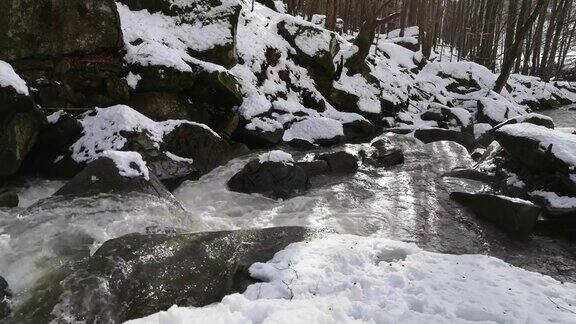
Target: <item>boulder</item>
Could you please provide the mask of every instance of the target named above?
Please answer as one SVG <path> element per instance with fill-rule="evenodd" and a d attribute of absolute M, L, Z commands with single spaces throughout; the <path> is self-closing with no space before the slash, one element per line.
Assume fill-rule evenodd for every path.
<path fill-rule="evenodd" d="M 311 177 L 328 174 L 331 170 L 327 162 L 323 160 L 315 160 L 313 161 L 309 161 L 297 162 L 296 165 L 304 170 L 309 177 Z"/>
<path fill-rule="evenodd" d="M 442 129 L 419 129 L 414 132 L 414 137 L 427 144 L 440 141 L 450 141 L 455 142 L 465 147 L 469 152 L 473 152 L 477 148 L 477 144 L 474 137 L 470 134 L 464 133 L 458 131 Z"/>
<path fill-rule="evenodd" d="M 11 292 L 10 292 L 8 284 L 5 279 L 1 276 L 0 277 L 0 320 L 1 320 L 9 316 L 11 312 L 10 308 L 10 304 Z"/>
<path fill-rule="evenodd" d="M 574 152 L 576 152 L 576 138 L 572 135 L 549 129 L 545 127 L 524 123 L 508 125 L 502 127 L 495 132 L 495 139 L 514 160 L 517 163 L 527 168 L 535 175 L 552 179 L 560 179 L 562 186 L 553 191 L 563 192 L 570 196 L 576 197 L 576 160 Z"/>
<path fill-rule="evenodd" d="M 34 145 L 36 141 L 39 130 L 46 120 L 42 113 L 37 108 L 31 96 L 25 82 L 19 77 L 10 65 L 0 60 L 0 166 L 0 179 L 8 177 L 18 172 L 23 161 Z"/>
<path fill-rule="evenodd" d="M 332 153 L 319 155 L 315 158 L 318 160 L 324 161 L 327 163 L 331 173 L 336 174 L 343 174 L 356 173 L 359 167 L 357 158 L 353 155 L 347 152 L 343 151 Z"/>
<path fill-rule="evenodd" d="M 5 207 L 10 207 L 8 208 L 17 207 L 19 204 L 19 198 L 17 194 L 17 193 L 8 190 L 4 190 L 0 189 L 0 208 Z"/>
<path fill-rule="evenodd" d="M 78 271 L 62 282 L 64 293 L 52 314 L 59 316 L 56 320 L 119 323 L 131 319 L 143 317 L 167 309 L 176 304 L 180 306 L 200 307 L 218 302 L 226 295 L 244 291 L 248 285 L 252 284 L 256 281 L 250 278 L 249 267 L 256 262 L 265 262 L 271 259 L 276 253 L 292 243 L 306 240 L 313 232 L 301 227 L 287 227 L 227 232 L 214 232 L 174 235 L 157 234 L 153 235 L 132 234 L 105 242 L 88 261 L 84 270 Z"/>
<path fill-rule="evenodd" d="M 287 199 L 306 191 L 310 186 L 309 176 L 302 168 L 290 161 L 268 160 L 258 158 L 251 161 L 239 172 L 234 175 L 227 183 L 230 190 L 249 194 L 257 193 L 275 199 Z"/>
<path fill-rule="evenodd" d="M 123 47 L 122 32 L 120 28 L 120 21 L 114 0 L 89 0 L 73 3 L 62 1 L 38 0 L 15 0 L 0 2 L 0 27 L 3 31 L 0 35 L 0 60 L 6 60 L 13 61 L 18 59 L 29 58 L 60 57 L 71 54 L 84 54 L 107 51 L 118 51 Z"/>
<path fill-rule="evenodd" d="M 375 126 L 370 122 L 366 120 L 357 120 L 352 122 L 343 124 L 345 140 L 348 143 L 357 144 L 369 142 L 377 136 L 378 132 Z"/>
<path fill-rule="evenodd" d="M 116 152 L 108 157 L 102 157 L 91 163 L 86 166 L 83 171 L 79 173 L 54 194 L 56 196 L 63 196 L 70 198 L 89 197 L 105 193 L 108 194 L 124 194 L 139 193 L 151 195 L 171 201 L 175 200 L 170 193 L 154 175 L 149 173 L 145 165 L 142 165 L 142 159 L 138 160 L 138 153 L 132 152 Z"/>
<path fill-rule="evenodd" d="M 24 162 L 23 169 L 30 173 L 40 173 L 42 176 L 50 178 L 71 178 L 82 170 L 82 166 L 72 160 L 69 154 L 69 147 L 81 137 L 83 129 L 81 122 L 73 116 L 62 111 L 58 111 L 48 116 L 48 124 L 40 130 L 37 142 Z"/>
<path fill-rule="evenodd" d="M 246 144 L 250 147 L 257 148 L 269 148 L 279 144 L 282 140 L 284 133 L 284 129 L 280 128 L 270 131 L 258 129 L 250 129 L 246 125 L 237 127 L 232 135 L 232 139 L 239 142 Z"/>
<path fill-rule="evenodd" d="M 474 213 L 478 217 L 492 223 L 513 237 L 521 239 L 527 239 L 533 230 L 541 211 L 540 207 L 537 206 L 528 201 L 490 194 L 472 194 L 460 192 L 452 192 L 450 198 L 458 202 L 471 209 Z"/>

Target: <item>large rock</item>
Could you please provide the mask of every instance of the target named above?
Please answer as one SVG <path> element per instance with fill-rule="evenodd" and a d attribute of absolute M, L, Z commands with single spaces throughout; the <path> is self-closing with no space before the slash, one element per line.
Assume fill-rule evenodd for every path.
<path fill-rule="evenodd" d="M 490 194 L 473 194 L 458 192 L 454 192 L 449 196 L 454 200 L 469 208 L 480 218 L 492 223 L 507 233 L 516 238 L 525 239 L 531 234 L 539 216 L 541 211 L 539 207 L 528 201 Z"/>
<path fill-rule="evenodd" d="M 9 316 L 11 311 L 10 310 L 10 303 L 11 293 L 9 289 L 8 284 L 5 279 L 1 276 L 0 277 L 0 320 L 1 320 Z"/>
<path fill-rule="evenodd" d="M 440 128 L 456 130 L 472 134 L 473 126 L 472 115 L 466 110 L 462 108 L 452 108 L 436 103 L 431 103 L 427 111 L 421 115 L 421 119 L 427 121 L 436 121 Z"/>
<path fill-rule="evenodd" d="M 531 124 L 545 127 L 551 129 L 555 129 L 554 121 L 550 117 L 539 114 L 533 113 L 529 114 L 515 117 L 508 120 L 504 122 L 499 124 L 486 132 L 481 136 L 477 139 L 478 143 L 484 146 L 487 146 L 494 141 L 494 133 L 499 129 L 507 125 L 515 124 L 520 123 L 527 123 Z"/>
<path fill-rule="evenodd" d="M 19 203 L 19 199 L 18 195 L 14 192 L 7 190 L 0 189 L 0 208 L 5 207 L 17 207 Z"/>
<path fill-rule="evenodd" d="M 13 60 L 26 58 L 59 57 L 70 54 L 85 54 L 103 51 L 115 51 L 121 49 L 123 45 L 119 18 L 114 1 L 110 0 L 62 1 L 40 0 L 12 0 L 0 2 L 0 29 L 4 32 L 0 33 L 0 60 Z"/>
<path fill-rule="evenodd" d="M 256 193 L 276 199 L 278 198 L 287 199 L 303 192 L 310 187 L 309 175 L 300 167 L 291 160 L 267 158 L 276 153 L 272 152 L 269 156 L 263 155 L 257 159 L 251 161 L 239 172 L 230 179 L 227 184 L 230 190 L 249 194 Z"/>
<path fill-rule="evenodd" d="M 248 285 L 254 283 L 249 274 L 248 268 L 255 262 L 265 262 L 272 258 L 274 254 L 292 243 L 304 240 L 313 232 L 297 227 L 287 227 L 229 232 L 216 232 L 176 235 L 147 235 L 133 234 L 106 242 L 90 259 L 84 271 L 80 271 L 63 281 L 64 293 L 60 298 L 61 302 L 56 306 L 54 314 L 59 314 L 58 320 L 119 323 L 127 320 L 141 317 L 170 308 L 172 305 L 201 307 L 220 301 L 225 295 L 237 292 L 243 292 Z"/>
<path fill-rule="evenodd" d="M 173 202 L 174 198 L 170 193 L 154 175 L 149 173 L 142 165 L 137 163 L 137 159 L 130 161 L 131 156 L 123 157 L 120 155 L 117 160 L 115 155 L 113 158 L 103 157 L 91 163 L 81 172 L 55 193 L 55 196 L 64 196 L 68 198 L 88 197 L 105 193 L 110 194 L 122 194 L 141 193 L 156 196 Z M 118 152 L 121 154 L 138 154 L 133 152 Z M 128 161 L 127 165 L 121 165 L 122 161 Z"/>
<path fill-rule="evenodd" d="M 526 167 L 535 175 L 539 175 L 548 179 L 559 179 L 562 183 L 562 188 L 556 188 L 558 192 L 563 193 L 569 196 L 576 197 L 576 154 L 576 138 L 572 134 L 568 134 L 553 130 L 540 126 L 524 123 L 518 124 L 506 125 L 495 132 L 495 138 L 504 149 L 517 163 Z"/>
<path fill-rule="evenodd" d="M 450 141 L 455 142 L 465 147 L 469 152 L 473 152 L 477 148 L 477 144 L 474 137 L 470 134 L 464 133 L 458 131 L 442 129 L 419 129 L 414 132 L 414 137 L 427 144 L 440 141 Z"/>
<path fill-rule="evenodd" d="M 316 158 L 327 163 L 331 173 L 338 174 L 343 174 L 356 173 L 359 167 L 358 163 L 358 159 L 353 155 L 347 152 L 343 151 L 333 153 L 318 155 Z"/>
<path fill-rule="evenodd" d="M 0 61 L 0 166 L 0 179 L 10 176 L 18 171 L 25 157 L 29 153 L 36 141 L 39 129 L 46 121 L 44 116 L 36 107 L 32 98 L 29 94 L 26 84 L 7 63 Z"/>

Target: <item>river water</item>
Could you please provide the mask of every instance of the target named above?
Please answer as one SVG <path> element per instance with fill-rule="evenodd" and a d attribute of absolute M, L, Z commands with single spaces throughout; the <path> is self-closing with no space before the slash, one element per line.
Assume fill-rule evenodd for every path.
<path fill-rule="evenodd" d="M 463 254 L 485 254 L 495 256 L 515 265 L 550 275 L 560 280 L 576 281 L 576 250 L 572 242 L 537 234 L 528 242 L 514 241 L 491 225 L 479 220 L 448 197 L 451 191 L 479 192 L 487 188 L 480 182 L 442 177 L 444 173 L 458 167 L 470 167 L 473 163 L 464 148 L 454 143 L 442 142 L 425 145 L 409 137 L 398 135 L 386 135 L 394 145 L 403 149 L 406 157 L 404 165 L 388 169 L 377 169 L 363 164 L 356 175 L 313 178 L 311 190 L 304 195 L 285 201 L 277 201 L 259 196 L 234 193 L 227 190 L 226 181 L 258 153 L 234 160 L 195 182 L 186 182 L 173 193 L 183 206 L 178 206 L 162 200 L 139 196 L 106 196 L 78 199 L 71 201 L 50 198 L 34 202 L 48 196 L 64 183 L 33 180 L 22 193 L 23 202 L 32 207 L 0 210 L 0 274 L 7 279 L 18 300 L 35 281 L 60 262 L 84 258 L 97 249 L 104 241 L 130 233 L 156 229 L 172 228 L 190 232 L 296 225 L 327 229 L 340 233 L 382 237 L 416 243 L 423 248 L 437 252 Z M 559 126 L 570 126 L 576 117 L 576 113 L 567 109 L 547 113 L 556 119 Z M 356 153 L 366 145 L 347 145 L 340 148 Z M 309 159 L 311 153 L 294 153 L 296 159 Z"/>

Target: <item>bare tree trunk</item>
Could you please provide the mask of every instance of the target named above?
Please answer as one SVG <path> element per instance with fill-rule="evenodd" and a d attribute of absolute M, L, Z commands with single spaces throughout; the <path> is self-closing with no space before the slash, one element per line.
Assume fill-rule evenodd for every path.
<path fill-rule="evenodd" d="M 522 44 L 527 33 L 531 26 L 535 21 L 541 12 L 542 7 L 546 4 L 547 0 L 538 0 L 536 6 L 527 20 L 521 28 L 517 30 L 516 35 L 516 39 L 511 49 L 511 55 L 509 55 L 508 59 L 504 61 L 502 66 L 502 70 L 495 84 L 494 89 L 495 92 L 500 93 L 503 89 L 507 82 L 514 64 L 514 60 L 519 56 L 521 49 Z"/>

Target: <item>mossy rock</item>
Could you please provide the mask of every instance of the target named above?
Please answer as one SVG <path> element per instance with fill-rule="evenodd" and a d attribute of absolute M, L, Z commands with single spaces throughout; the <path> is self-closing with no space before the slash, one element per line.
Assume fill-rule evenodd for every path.
<path fill-rule="evenodd" d="M 174 235 L 156 234 L 147 235 L 133 234 L 108 241 L 89 259 L 85 268 L 81 271 L 77 271 L 62 282 L 64 294 L 59 298 L 65 302 L 55 307 L 64 309 L 68 320 L 112 322 L 116 323 L 131 319 L 143 317 L 169 308 L 173 305 L 201 307 L 219 301 L 227 294 L 244 291 L 248 285 L 255 281 L 249 277 L 248 269 L 253 263 L 268 261 L 276 253 L 291 243 L 302 241 L 313 235 L 312 231 L 298 227 L 262 229 L 229 232 L 216 232 Z"/>
<path fill-rule="evenodd" d="M 123 42 L 119 17 L 114 0 L 91 0 L 81 1 L 67 0 L 61 1 L 39 0 L 13 0 L 0 2 L 0 31 L 0 60 L 11 61 L 23 58 L 59 57 L 70 54 L 89 53 L 104 51 L 119 51 L 123 46 Z"/>

